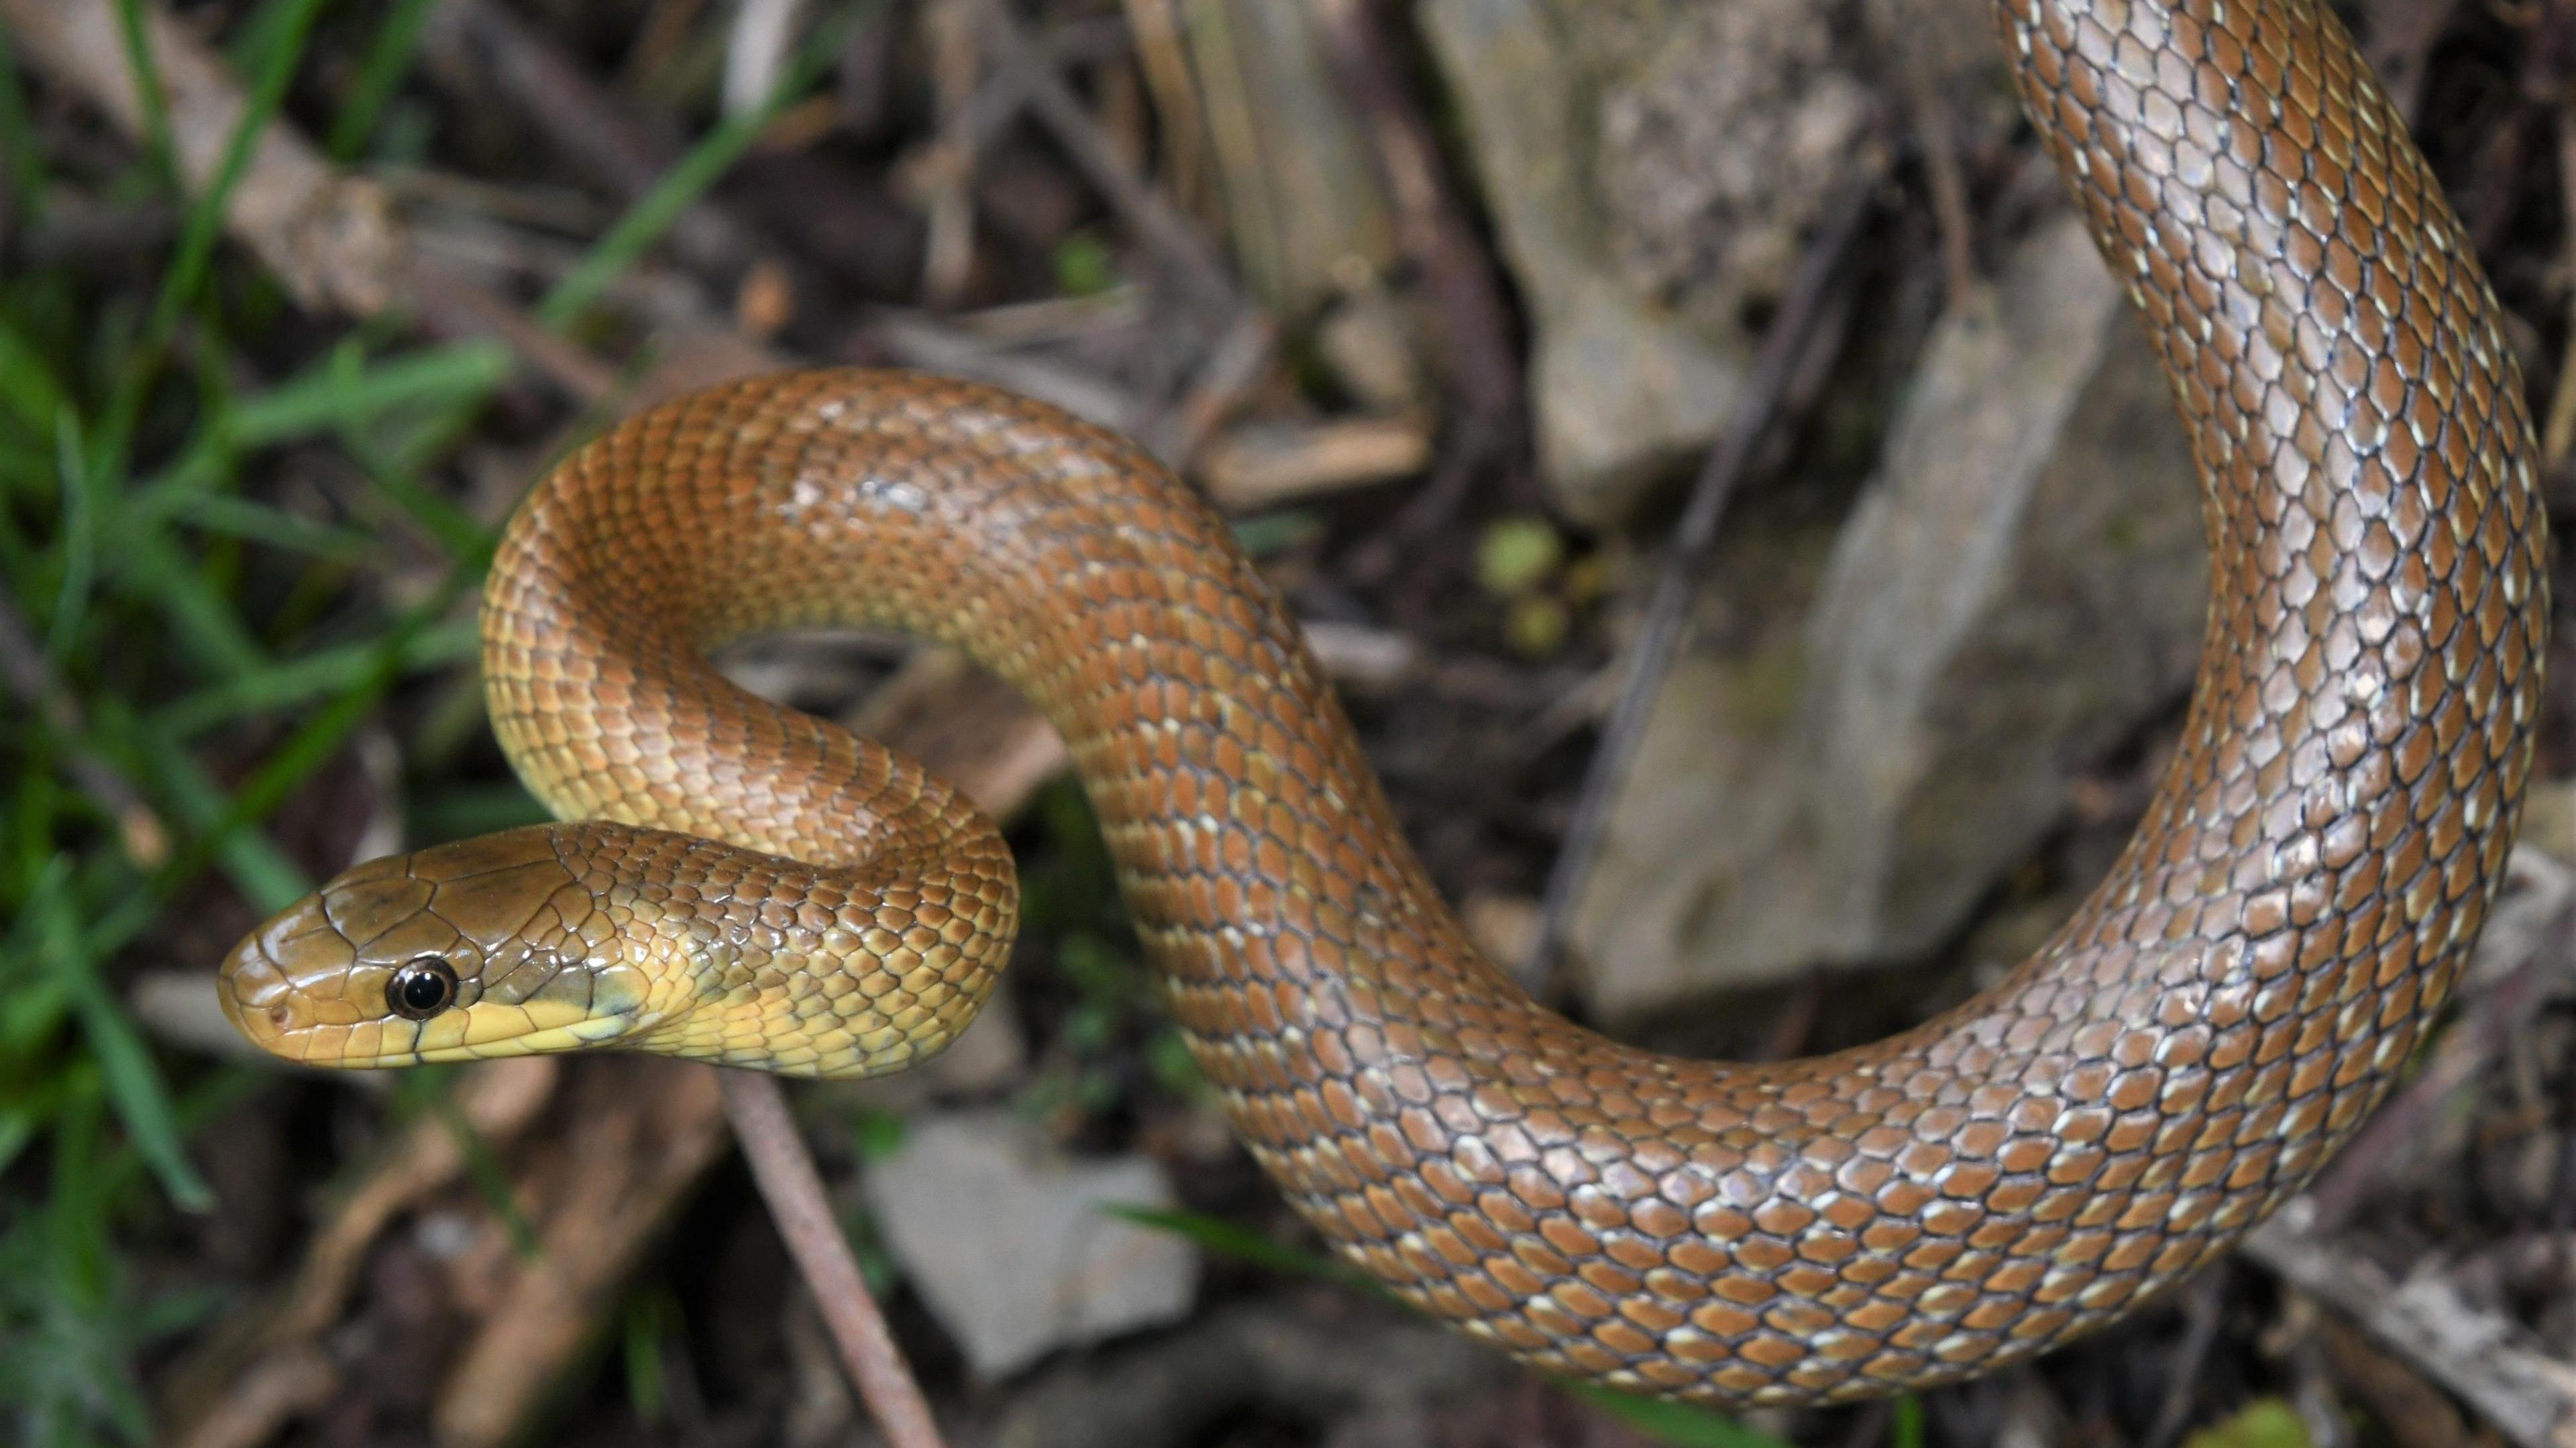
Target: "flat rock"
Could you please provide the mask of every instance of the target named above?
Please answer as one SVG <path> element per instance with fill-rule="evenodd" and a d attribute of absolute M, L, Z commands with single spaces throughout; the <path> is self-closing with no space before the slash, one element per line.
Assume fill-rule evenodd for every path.
<path fill-rule="evenodd" d="M 2186 692 L 2197 653 L 2208 576 L 2194 475 L 2168 392 L 2114 285 L 2073 217 L 2057 218 L 2015 247 L 1981 304 L 1941 322 L 1889 431 L 1880 470 L 1834 542 L 1802 624 L 1693 654 L 1666 681 L 1573 932 L 1596 1008 L 1616 1018 L 1713 990 L 1777 980 L 1822 963 L 1876 963 L 1922 954 L 1959 926 L 1975 903 L 2060 818 L 2072 780 Z"/>
<path fill-rule="evenodd" d="M 916 1116 L 896 1154 L 866 1172 L 866 1193 L 892 1252 L 981 1379 L 999 1379 L 1061 1347 L 1080 1345 L 1179 1320 L 1191 1309 L 1199 1267 L 1197 1251 L 1182 1238 L 1129 1224 L 1102 1209 L 1117 1206 L 1169 1208 L 1174 1198 L 1160 1166 L 1144 1156 L 1076 1160 L 1063 1156 L 1038 1132 L 1007 1111 L 973 1111 Z"/>
<path fill-rule="evenodd" d="M 1849 179 L 1874 164 L 1864 140 L 1872 94 L 1826 0 L 1732 0 L 1724 5 L 1645 0 L 1427 0 L 1419 9 L 1432 54 L 1457 99 L 1476 173 L 1534 325 L 1531 387 L 1540 465 L 1554 502 L 1574 520 L 1597 525 L 1619 522 L 1654 483 L 1684 467 L 1713 437 L 1735 403 L 1755 341 L 1745 317 L 1779 295 L 1817 221 Z"/>

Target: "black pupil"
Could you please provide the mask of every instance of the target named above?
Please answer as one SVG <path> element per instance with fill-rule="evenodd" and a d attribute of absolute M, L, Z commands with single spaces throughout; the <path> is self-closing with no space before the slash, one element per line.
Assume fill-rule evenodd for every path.
<path fill-rule="evenodd" d="M 394 986 L 397 1001 L 406 1012 L 417 1015 L 427 1015 L 436 1012 L 447 1004 L 453 988 L 452 979 L 442 963 L 423 961 L 405 966 L 397 975 Z"/>

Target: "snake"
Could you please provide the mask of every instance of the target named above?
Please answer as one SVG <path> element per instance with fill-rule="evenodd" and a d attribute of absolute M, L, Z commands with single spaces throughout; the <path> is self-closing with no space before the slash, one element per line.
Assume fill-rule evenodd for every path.
<path fill-rule="evenodd" d="M 938 1053 L 987 1000 L 1017 930 L 1015 865 L 995 823 L 910 758 L 733 686 L 708 659 L 723 640 L 791 626 L 887 626 L 959 649 L 1030 698 L 1066 741 L 1168 1010 L 1247 1150 L 1324 1240 L 1403 1300 L 1540 1369 L 1617 1388 L 1729 1404 L 1832 1403 L 1940 1384 L 2020 1361 L 2114 1320 L 2215 1257 L 2297 1192 L 2401 1074 L 2449 996 L 2500 886 L 2532 760 L 2549 606 L 2532 434 L 2500 311 L 2440 187 L 2340 24 L 2315 0 L 2001 0 L 1998 27 L 2027 112 L 2161 359 L 2201 475 L 2212 574 L 2205 640 L 2179 742 L 2126 850 L 2067 922 L 1994 987 L 1902 1034 L 1828 1056 L 1747 1064 L 1680 1059 L 1618 1044 L 1543 1007 L 1476 947 L 1415 856 L 1301 627 L 1215 511 L 1135 444 L 1048 407 L 968 382 L 885 371 L 819 370 L 749 379 L 655 406 L 570 452 L 511 516 L 481 600 L 482 673 L 493 730 L 519 776 L 558 820 L 358 865 L 252 932 L 223 964 L 223 1006 L 252 1042 L 307 1066 L 381 1067 L 610 1046 L 815 1078 L 897 1071 Z"/>

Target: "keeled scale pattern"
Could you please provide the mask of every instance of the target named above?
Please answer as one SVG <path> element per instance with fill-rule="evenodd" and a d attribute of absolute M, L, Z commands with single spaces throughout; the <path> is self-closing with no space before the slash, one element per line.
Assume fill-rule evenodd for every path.
<path fill-rule="evenodd" d="M 514 524 L 487 600 L 488 673 L 495 721 L 520 768 L 555 807 L 713 835 L 951 890 L 955 917 L 1008 936 L 990 830 L 904 761 L 732 692 L 696 661 L 707 640 L 764 623 L 886 620 L 962 645 L 1037 698 L 1071 741 L 1174 1011 L 1255 1155 L 1320 1231 L 1407 1299 L 1544 1368 L 1702 1398 L 1770 1402 L 1852 1398 L 1974 1374 L 2101 1324 L 2214 1254 L 2299 1186 L 2380 1094 L 2455 977 L 2497 883 L 2528 765 L 2546 606 L 2528 427 L 2492 303 L 2437 189 L 2335 23 L 2308 0 L 2179 5 L 2009 0 L 2001 14 L 2029 103 L 2163 355 L 2207 477 L 2216 592 L 2185 745 L 2128 852 L 2077 916 L 2000 988 L 1904 1036 L 1826 1058 L 1752 1067 L 1666 1059 L 1619 1046 L 1548 1015 L 1475 955 L 1401 839 L 1329 687 L 1220 521 L 1130 446 L 1044 408 L 959 383 L 857 372 L 769 378 L 673 403 L 588 447 L 544 484 Z M 787 963 L 799 978 L 872 968 L 864 956 Z"/>

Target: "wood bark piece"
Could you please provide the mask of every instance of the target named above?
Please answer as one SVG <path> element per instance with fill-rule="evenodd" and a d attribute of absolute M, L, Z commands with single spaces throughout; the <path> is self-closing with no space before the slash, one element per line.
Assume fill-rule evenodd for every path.
<path fill-rule="evenodd" d="M 2522 1448 L 2576 1448 L 2576 1368 L 2551 1356 L 2529 1332 L 2514 1321 L 2469 1301 L 2432 1262 L 2398 1280 L 2364 1255 L 2309 1232 L 2309 1206 L 2297 1200 L 2245 1240 L 2245 1254 L 2311 1296 L 2360 1323 L 2379 1342 L 2465 1401 L 2478 1415 Z"/>
<path fill-rule="evenodd" d="M 727 1143 L 722 1102 L 715 1073 L 695 1063 L 626 1056 L 587 1064 L 576 1083 L 561 1136 L 552 1147 L 565 1176 L 537 1232 L 537 1253 L 518 1259 L 496 1309 L 445 1376 L 431 1420 L 437 1441 L 455 1448 L 495 1448 L 520 1436 L 572 1357 L 587 1342 L 638 1258 Z"/>
<path fill-rule="evenodd" d="M 457 1182 L 466 1165 L 466 1149 L 453 1120 L 435 1112 L 413 1123 L 340 1201 L 307 1245 L 302 1262 L 285 1288 L 238 1310 L 212 1328 L 190 1354 L 165 1374 L 164 1408 L 172 1442 L 198 1448 L 263 1441 L 287 1420 L 313 1409 L 338 1382 L 338 1367 L 320 1345 L 346 1312 L 367 1253 L 402 1214 Z M 533 1124 L 552 1097 L 563 1064 L 552 1057 L 491 1062 L 467 1072 L 453 1097 L 457 1116 L 485 1149 L 502 1150 Z"/>
<path fill-rule="evenodd" d="M 411 236 L 376 181 L 335 167 L 293 126 L 273 119 L 256 143 L 226 206 L 226 231 L 259 258 L 300 306 L 369 317 L 398 308 L 413 308 L 432 331 L 450 335 L 493 335 L 578 402 L 596 402 L 611 390 L 614 374 L 535 323 L 508 301 L 416 256 Z M 0 0 L 0 15 L 23 54 L 59 83 L 81 95 L 139 143 L 146 127 L 113 4 L 30 0 Z M 181 177 L 192 189 L 207 186 L 248 104 L 221 60 L 156 4 L 139 7 L 157 70 Z"/>
<path fill-rule="evenodd" d="M 1312 5 L 1260 0 L 1190 0 L 1182 32 L 1196 76 L 1195 90 L 1220 178 L 1235 258 L 1253 293 L 1288 317 L 1303 316 L 1348 287 L 1351 277 L 1383 275 L 1396 259 L 1394 227 L 1360 123 L 1336 88 L 1326 63 L 1325 20 Z"/>
<path fill-rule="evenodd" d="M 301 306 L 369 316 L 391 305 L 398 292 L 405 244 L 383 189 L 370 179 L 340 171 L 290 127 L 270 124 L 228 200 L 226 218 L 231 233 L 258 256 Z M 98 0 L 0 0 L 0 11 L 22 53 L 105 111 L 131 137 L 144 133 L 143 106 L 122 39 L 116 5 Z M 171 140 L 183 182 L 196 191 L 208 186 L 247 106 L 240 90 L 219 60 L 156 4 L 140 9 L 163 88 Z"/>
<path fill-rule="evenodd" d="M 1433 452 L 1429 421 L 1416 415 L 1335 418 L 1320 421 L 1248 423 L 1219 434 L 1202 451 L 1195 468 L 1213 503 L 1230 512 L 1250 512 L 1418 474 L 1429 466 Z"/>

